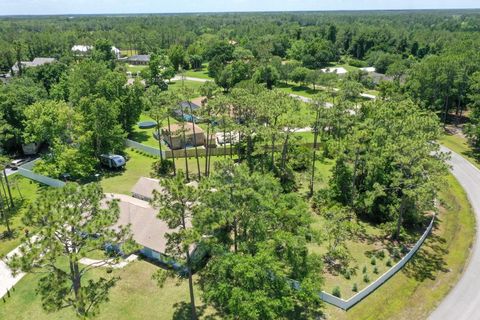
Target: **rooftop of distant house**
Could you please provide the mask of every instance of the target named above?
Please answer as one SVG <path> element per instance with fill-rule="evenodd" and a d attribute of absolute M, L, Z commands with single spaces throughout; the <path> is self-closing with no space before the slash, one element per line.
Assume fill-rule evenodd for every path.
<path fill-rule="evenodd" d="M 197 125 L 193 125 L 195 124 L 189 122 L 185 122 L 184 125 L 185 130 L 186 134 L 193 134 L 193 128 L 195 128 L 195 132 L 196 134 L 201 133 L 203 133 L 203 129 Z M 181 124 L 172 124 L 171 123 L 170 128 L 174 135 L 178 135 L 175 133 L 181 132 L 183 128 Z M 165 127 L 161 129 L 168 134 L 169 130 L 168 131 L 168 127 Z"/>
<path fill-rule="evenodd" d="M 134 55 L 132 56 L 127 58 L 126 61 L 143 61 L 147 62 L 150 61 L 150 55 Z"/>

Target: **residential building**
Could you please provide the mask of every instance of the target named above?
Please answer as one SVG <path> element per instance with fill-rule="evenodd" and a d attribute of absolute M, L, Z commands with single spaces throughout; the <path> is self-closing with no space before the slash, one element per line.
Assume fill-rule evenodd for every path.
<path fill-rule="evenodd" d="M 189 147 L 200 146 L 204 145 L 205 141 L 205 135 L 203 129 L 197 125 L 189 122 L 186 122 L 182 128 L 182 124 L 173 124 L 170 126 L 171 132 L 169 131 L 168 127 L 164 127 L 161 132 L 162 138 L 172 150 L 181 149 L 185 147 Z M 158 140 L 158 133 L 154 135 Z M 182 132 L 185 131 L 185 133 Z"/>

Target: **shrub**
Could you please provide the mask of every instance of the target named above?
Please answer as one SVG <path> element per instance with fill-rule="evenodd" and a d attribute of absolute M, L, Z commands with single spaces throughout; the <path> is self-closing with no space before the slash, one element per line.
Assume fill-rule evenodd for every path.
<path fill-rule="evenodd" d="M 351 276 L 351 274 L 349 270 L 347 270 L 346 272 L 345 270 L 344 277 L 348 280 L 350 280 Z"/>
<path fill-rule="evenodd" d="M 366 274 L 367 270 L 367 268 L 365 265 L 362 270 L 362 273 L 365 274 Z"/>
<path fill-rule="evenodd" d="M 332 291 L 332 295 L 334 295 L 336 297 L 341 298 L 341 292 L 339 287 L 337 285 Z"/>
<path fill-rule="evenodd" d="M 374 257 L 372 257 L 370 263 L 371 261 L 371 265 L 376 265 L 376 258 Z"/>
<path fill-rule="evenodd" d="M 388 267 L 391 267 L 392 265 L 392 260 L 390 259 L 388 259 L 386 263 L 387 268 Z"/>
<path fill-rule="evenodd" d="M 373 270 L 373 273 L 378 274 L 379 272 L 377 266 L 375 266 Z"/>
<path fill-rule="evenodd" d="M 152 165 L 152 175 L 156 177 L 164 176 L 173 172 L 173 165 L 174 167 L 173 161 L 169 160 L 165 160 L 161 161 L 160 160 L 155 162 Z"/>
<path fill-rule="evenodd" d="M 352 287 L 352 291 L 354 292 L 358 292 L 358 290 L 357 283 L 354 283 Z"/>
<path fill-rule="evenodd" d="M 382 250 L 378 252 L 376 256 L 381 260 L 383 260 L 385 257 L 385 252 Z"/>
<path fill-rule="evenodd" d="M 369 278 L 368 274 L 364 274 L 363 279 L 363 280 L 365 283 L 369 283 L 370 282 L 370 278 Z"/>

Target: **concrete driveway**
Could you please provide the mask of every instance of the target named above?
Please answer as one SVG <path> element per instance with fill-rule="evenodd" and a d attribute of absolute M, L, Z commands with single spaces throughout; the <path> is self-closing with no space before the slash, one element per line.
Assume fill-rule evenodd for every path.
<path fill-rule="evenodd" d="M 430 315 L 429 319 L 436 320 L 446 320 L 450 319 L 461 320 L 467 320 L 480 319 L 480 246 L 476 240 L 471 251 L 471 259 L 461 279 L 433 313 Z M 477 238 L 479 233 L 478 222 L 480 219 L 480 170 L 459 155 L 442 146 L 442 151 L 449 151 L 452 153 L 450 163 L 452 166 L 452 172 L 466 192 L 475 214 L 476 220 Z"/>

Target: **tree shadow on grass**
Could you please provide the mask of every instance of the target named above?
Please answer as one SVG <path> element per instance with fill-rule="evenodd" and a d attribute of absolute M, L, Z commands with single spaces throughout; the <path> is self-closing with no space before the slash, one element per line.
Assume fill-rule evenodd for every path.
<path fill-rule="evenodd" d="M 426 239 L 422 246 L 407 264 L 406 264 L 402 271 L 408 276 L 413 278 L 418 281 L 423 281 L 427 279 L 434 280 L 439 272 L 446 272 L 450 271 L 446 267 L 446 263 L 443 257 L 448 253 L 448 249 L 446 247 L 446 239 L 432 233 Z"/>
<path fill-rule="evenodd" d="M 190 303 L 189 303 L 182 301 L 183 302 L 175 303 L 173 306 L 175 310 L 172 319 L 175 320 L 190 320 L 191 318 L 191 308 Z M 196 310 L 197 316 L 198 318 L 202 317 L 202 319 L 211 320 L 215 319 L 211 315 L 203 317 L 204 314 L 206 310 L 206 305 L 202 305 L 200 306 L 196 306 Z"/>
<path fill-rule="evenodd" d="M 147 131 L 139 129 L 140 130 L 132 132 L 129 136 L 129 139 L 133 140 L 137 142 L 142 143 L 148 141 L 150 137 L 149 131 Z"/>

